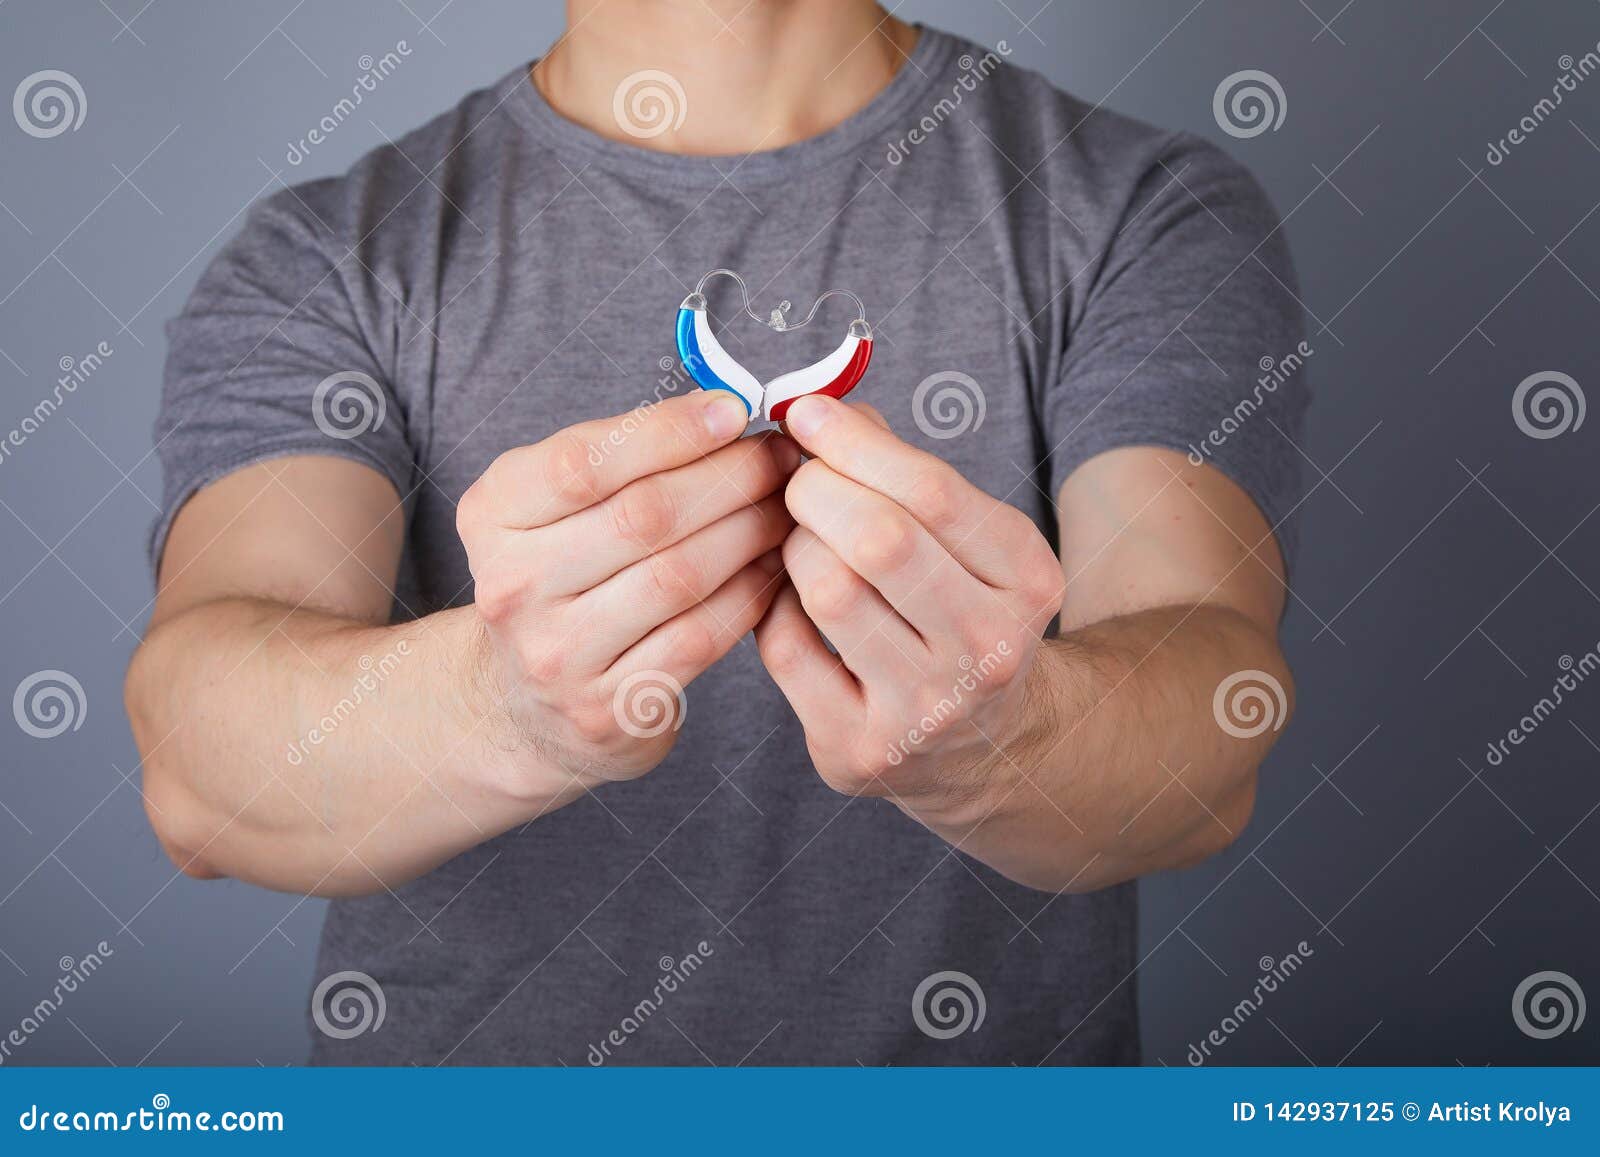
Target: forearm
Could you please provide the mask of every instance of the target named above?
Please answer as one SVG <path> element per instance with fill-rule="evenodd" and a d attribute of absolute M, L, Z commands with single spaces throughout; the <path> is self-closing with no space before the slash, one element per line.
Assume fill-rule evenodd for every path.
<path fill-rule="evenodd" d="M 1154 871 L 1187 866 L 1221 850 L 1237 838 L 1253 807 L 1257 767 L 1275 737 L 1275 727 L 1256 737 L 1237 738 L 1223 730 L 1213 713 L 1213 693 L 1227 676 L 1253 668 L 1269 673 L 1292 696 L 1290 677 L 1276 642 L 1250 620 L 1224 607 L 1163 607 L 1104 621 L 1042 644 L 1031 671 L 1018 734 L 974 767 L 955 774 L 922 798 L 901 801 L 901 806 L 951 843 L 1021 883 L 1051 891 L 1089 891 Z"/>
<path fill-rule="evenodd" d="M 364 893 L 397 886 L 483 840 L 574 799 L 585 785 L 536 753 L 503 722 L 496 696 L 477 676 L 481 629 L 471 607 L 396 626 L 374 626 L 261 600 L 229 599 L 202 604 L 157 625 L 138 652 L 127 680 L 128 709 L 143 762 L 147 810 L 164 847 L 180 867 L 197 876 L 225 875 L 288 891 L 328 895 Z"/>

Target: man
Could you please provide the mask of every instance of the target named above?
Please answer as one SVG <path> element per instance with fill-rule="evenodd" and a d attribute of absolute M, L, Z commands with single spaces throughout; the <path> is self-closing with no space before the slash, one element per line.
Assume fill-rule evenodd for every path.
<path fill-rule="evenodd" d="M 313 1033 L 316 1061 L 339 1063 L 1099 1063 L 1136 1061 L 1134 878 L 1211 856 L 1239 834 L 1291 690 L 1275 635 L 1287 588 L 1277 528 L 1296 503 L 1300 384 L 1256 389 L 1260 360 L 1294 351 L 1301 335 L 1288 258 L 1273 213 L 1249 176 L 1209 145 L 1091 108 L 981 47 L 891 18 L 866 0 L 570 0 L 567 33 L 546 55 L 351 170 L 270 196 L 213 264 L 175 323 L 159 430 L 168 513 L 154 534 L 160 597 L 127 686 L 155 832 L 183 871 L 331 898 L 316 976 L 361 972 L 386 1001 L 380 1031 Z M 750 278 L 756 309 L 848 288 L 866 303 L 877 350 L 855 406 L 817 397 L 795 403 L 782 433 L 745 437 L 744 406 L 724 391 L 696 391 L 670 359 L 674 310 L 701 273 L 726 265 Z M 721 279 L 711 304 L 726 343 L 763 380 L 824 355 L 849 318 L 831 299 L 811 326 L 780 335 L 746 322 Z"/>

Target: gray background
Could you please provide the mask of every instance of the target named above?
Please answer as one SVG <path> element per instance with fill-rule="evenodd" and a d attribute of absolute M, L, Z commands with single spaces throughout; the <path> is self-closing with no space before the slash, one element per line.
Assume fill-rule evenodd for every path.
<path fill-rule="evenodd" d="M 1552 89 L 1565 53 L 1580 57 L 1600 40 L 1600 6 L 1586 2 L 1262 0 L 927 2 L 896 11 L 992 43 L 1090 101 L 1219 140 L 1256 171 L 1287 218 L 1311 320 L 1316 401 L 1304 447 L 1312 483 L 1286 643 L 1299 683 L 1299 712 L 1266 766 L 1257 816 L 1235 848 L 1211 863 L 1143 885 L 1141 989 L 1148 1060 L 1174 1065 L 1254 987 L 1259 962 L 1307 941 L 1315 954 L 1215 1056 L 1218 1063 L 1558 1063 L 1600 1059 L 1600 1023 L 1542 1041 L 1519 1032 L 1510 1005 L 1519 980 L 1555 968 L 1600 997 L 1600 678 L 1584 685 L 1498 768 L 1484 750 L 1551 688 L 1562 655 L 1577 659 L 1600 643 L 1599 417 L 1549 440 L 1526 436 L 1512 419 L 1512 390 L 1535 371 L 1565 371 L 1600 404 L 1600 76 L 1588 81 L 1497 168 L 1484 153 Z M 52 990 L 59 957 L 80 958 L 104 938 L 116 953 L 7 1063 L 289 1063 L 306 1054 L 305 1008 L 322 905 L 238 885 L 177 880 L 145 826 L 119 683 L 152 597 L 141 551 L 159 483 L 149 443 L 164 349 L 161 328 L 248 202 L 278 185 L 334 172 L 541 50 L 560 29 L 560 4 L 506 0 L 208 3 L 197 0 L 10 0 L 0 8 L 0 98 L 41 68 L 73 73 L 89 99 L 83 127 L 45 141 L 24 135 L 0 106 L 0 438 L 50 392 L 61 360 L 111 344 L 106 365 L 0 465 L 0 693 L 42 669 L 66 669 L 82 682 L 88 706 L 76 731 L 36 740 L 0 712 L 0 1036 Z M 1273 73 L 1287 92 L 1287 119 L 1278 131 L 1239 141 L 1219 131 L 1211 99 L 1222 77 L 1251 67 Z M 298 168 L 285 153 L 351 87 L 364 54 L 380 56 L 404 38 L 413 55 Z"/>

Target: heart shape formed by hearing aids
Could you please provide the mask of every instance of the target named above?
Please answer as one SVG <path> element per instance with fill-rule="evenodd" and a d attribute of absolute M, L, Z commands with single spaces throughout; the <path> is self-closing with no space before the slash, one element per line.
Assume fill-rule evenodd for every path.
<path fill-rule="evenodd" d="M 832 290 L 820 295 L 805 318 L 793 324 L 784 319 L 788 303 L 773 312 L 770 320 L 761 319 L 750 307 L 748 292 L 742 279 L 733 270 L 719 269 L 707 273 L 679 308 L 676 331 L 679 356 L 687 372 L 702 389 L 723 389 L 743 400 L 750 416 L 781 422 L 791 404 L 800 397 L 817 393 L 840 399 L 860 382 L 870 360 L 874 340 L 860 300 L 847 291 Z M 845 339 L 829 356 L 801 369 L 786 372 L 763 384 L 724 349 L 712 332 L 704 290 L 707 280 L 720 274 L 737 280 L 743 294 L 745 314 L 779 333 L 799 328 L 811 320 L 823 300 L 836 294 L 854 299 L 859 314 L 850 324 Z"/>

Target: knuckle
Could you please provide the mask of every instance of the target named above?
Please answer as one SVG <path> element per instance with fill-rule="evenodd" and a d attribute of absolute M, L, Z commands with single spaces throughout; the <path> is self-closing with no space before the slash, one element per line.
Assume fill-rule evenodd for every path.
<path fill-rule="evenodd" d="M 520 603 L 522 594 L 522 583 L 503 567 L 491 567 L 475 580 L 474 600 L 480 615 L 488 622 L 497 624 L 506 621 Z"/>
<path fill-rule="evenodd" d="M 999 641 L 1006 637 L 1005 632 L 994 627 L 989 619 L 985 618 L 966 623 L 956 633 L 962 652 L 959 662 L 963 672 L 974 671 L 983 677 L 987 677 L 987 673 L 998 653 Z"/>
<path fill-rule="evenodd" d="M 560 647 L 534 649 L 525 651 L 521 658 L 523 675 L 532 685 L 548 687 L 557 684 L 565 673 L 566 664 L 564 651 Z"/>
<path fill-rule="evenodd" d="M 924 525 L 934 530 L 946 530 L 953 527 L 958 513 L 958 498 L 955 483 L 948 473 L 940 469 L 926 469 L 912 481 L 908 495 L 912 508 Z"/>
<path fill-rule="evenodd" d="M 616 532 L 626 540 L 648 545 L 658 542 L 670 532 L 675 522 L 675 509 L 671 496 L 662 486 L 648 482 L 628 486 L 613 499 L 611 511 Z"/>
<path fill-rule="evenodd" d="M 1059 611 L 1066 592 L 1066 579 L 1060 564 L 1053 555 L 1040 558 L 1026 567 L 1023 577 L 1023 596 L 1031 610 L 1038 611 L 1050 610 L 1052 614 Z"/>
<path fill-rule="evenodd" d="M 606 744 L 616 736 L 619 730 L 619 725 L 612 706 L 596 697 L 586 697 L 566 708 L 565 717 L 573 732 L 584 742 L 597 746 Z"/>
<path fill-rule="evenodd" d="M 879 514 L 866 519 L 856 546 L 857 557 L 865 568 L 876 573 L 897 571 L 911 562 L 916 550 L 916 540 L 910 523 L 899 515 Z"/>
<path fill-rule="evenodd" d="M 698 594 L 699 570 L 691 560 L 679 553 L 665 553 L 651 557 L 645 564 L 644 575 L 648 597 L 653 605 L 670 607 L 679 605 Z"/>
<path fill-rule="evenodd" d="M 601 496 L 599 472 L 589 453 L 589 447 L 579 436 L 569 431 L 552 436 L 547 444 L 543 467 L 546 486 L 554 496 L 572 505 L 589 505 Z"/>
<path fill-rule="evenodd" d="M 857 606 L 861 598 L 861 582 L 841 567 L 832 566 L 814 578 L 809 585 L 809 592 L 802 590 L 802 601 L 809 602 L 817 617 L 828 620 L 839 620 L 848 618 Z"/>
<path fill-rule="evenodd" d="M 805 651 L 796 639 L 788 635 L 775 635 L 768 638 L 760 648 L 763 661 L 770 671 L 780 676 L 793 674 L 799 670 L 804 659 Z"/>
<path fill-rule="evenodd" d="M 698 671 L 710 666 L 718 656 L 718 648 L 716 636 L 710 627 L 702 623 L 683 623 L 674 632 L 672 652 L 675 664 L 680 664 L 689 670 Z"/>
<path fill-rule="evenodd" d="M 997 648 L 984 656 L 983 665 L 987 673 L 984 678 L 985 683 L 997 689 L 1005 688 L 1013 684 L 1023 671 L 1023 657 L 1020 651 L 1014 647 L 1008 646 L 1003 649 Z"/>
<path fill-rule="evenodd" d="M 466 543 L 483 520 L 484 493 L 481 479 L 469 486 L 457 503 L 455 523 L 458 536 Z"/>

